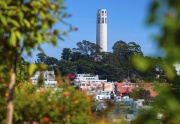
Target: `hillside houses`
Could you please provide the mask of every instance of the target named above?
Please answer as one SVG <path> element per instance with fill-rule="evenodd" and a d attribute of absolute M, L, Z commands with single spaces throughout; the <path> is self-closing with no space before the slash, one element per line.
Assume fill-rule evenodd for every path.
<path fill-rule="evenodd" d="M 143 88 L 144 89 L 148 91 L 149 91 L 151 96 L 155 97 L 157 94 L 154 88 L 156 84 L 152 83 L 142 83 L 122 82 L 108 82 L 107 79 L 99 79 L 99 75 L 83 74 L 76 74 L 74 80 L 70 80 L 74 82 L 73 83 L 71 82 L 77 89 L 83 92 L 85 92 L 89 95 L 94 95 L 94 101 L 96 102 L 96 106 L 95 110 L 101 111 L 107 108 L 106 102 L 113 102 L 114 105 L 115 103 L 115 107 L 110 113 L 110 114 L 109 118 L 112 120 L 121 119 L 129 121 L 132 121 L 138 114 L 139 110 L 143 108 L 144 106 L 144 99 L 137 99 L 136 101 L 128 96 L 130 92 L 131 92 L 135 89 Z M 58 83 L 55 79 L 55 75 L 53 71 L 44 71 L 42 72 L 36 72 L 34 76 L 32 77 L 31 78 L 32 83 L 36 85 L 41 73 L 44 78 L 45 85 L 52 85 L 54 86 Z"/>
<path fill-rule="evenodd" d="M 104 92 L 109 93 L 114 92 L 114 82 L 107 82 L 107 80 L 100 80 L 98 75 L 93 76 L 95 75 L 85 74 L 77 74 L 75 79 L 74 80 L 74 84 L 79 87 L 80 90 L 84 90 L 88 92 L 98 92 L 96 93 Z"/>
<path fill-rule="evenodd" d="M 127 95 L 135 89 L 142 88 L 150 92 L 151 96 L 154 97 L 157 95 L 157 94 L 154 88 L 154 83 L 140 83 L 122 82 L 108 82 L 107 79 L 99 79 L 99 77 L 98 75 L 84 74 L 76 74 L 73 83 L 80 90 L 86 91 L 89 94 L 94 94 L 99 95 L 98 98 L 105 98 L 109 99 L 109 95 L 115 94 L 115 97 L 120 96 L 125 96 Z M 35 86 L 37 83 L 40 75 L 41 73 L 44 79 L 45 85 L 56 85 L 57 83 L 56 79 L 55 81 L 55 76 L 54 71 L 37 71 L 34 75 L 34 76 L 30 78 L 31 81 Z"/>

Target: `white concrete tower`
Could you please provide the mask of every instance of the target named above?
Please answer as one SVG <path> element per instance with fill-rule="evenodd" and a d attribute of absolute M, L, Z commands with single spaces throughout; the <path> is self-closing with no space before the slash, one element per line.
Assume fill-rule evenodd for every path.
<path fill-rule="evenodd" d="M 98 50 L 100 52 L 107 52 L 107 14 L 106 9 L 100 9 L 97 11 L 97 15 L 96 30 L 96 44 L 100 46 L 102 49 Z"/>

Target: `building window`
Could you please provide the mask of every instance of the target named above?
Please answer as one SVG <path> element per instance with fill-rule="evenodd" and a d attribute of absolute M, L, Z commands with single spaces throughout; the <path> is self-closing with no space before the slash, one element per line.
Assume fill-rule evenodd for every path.
<path fill-rule="evenodd" d="M 104 16 L 104 11 L 102 11 L 102 16 Z"/>
<path fill-rule="evenodd" d="M 102 18 L 102 23 L 104 23 L 104 18 Z"/>
<path fill-rule="evenodd" d="M 81 84 L 81 86 L 85 86 L 85 84 Z"/>
<path fill-rule="evenodd" d="M 86 86 L 90 86 L 90 84 L 86 84 Z"/>
<path fill-rule="evenodd" d="M 107 23 L 107 19 L 105 17 L 105 23 Z"/>
<path fill-rule="evenodd" d="M 100 96 L 98 96 L 98 99 L 100 99 Z"/>

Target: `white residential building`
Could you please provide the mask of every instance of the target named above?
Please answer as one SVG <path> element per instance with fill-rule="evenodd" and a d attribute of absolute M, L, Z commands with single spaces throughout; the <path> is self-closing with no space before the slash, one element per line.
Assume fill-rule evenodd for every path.
<path fill-rule="evenodd" d="M 56 85 L 57 83 L 56 79 L 55 81 L 55 76 L 54 71 L 36 71 L 36 72 L 33 77 L 30 78 L 33 84 L 36 85 L 38 82 L 38 78 L 40 77 L 41 73 L 44 79 L 45 84 L 48 85 Z"/>
<path fill-rule="evenodd" d="M 97 94 L 95 99 L 97 100 L 95 101 L 104 100 L 110 100 L 111 99 L 111 95 L 109 94 Z"/>
<path fill-rule="evenodd" d="M 74 79 L 74 83 L 77 87 L 78 85 L 81 90 L 90 91 L 95 91 L 97 92 L 95 93 L 104 91 L 110 93 L 110 92 L 114 92 L 114 82 L 107 82 L 107 80 L 100 80 L 98 75 L 93 76 L 95 75 L 85 74 L 77 74 L 75 80 Z"/>

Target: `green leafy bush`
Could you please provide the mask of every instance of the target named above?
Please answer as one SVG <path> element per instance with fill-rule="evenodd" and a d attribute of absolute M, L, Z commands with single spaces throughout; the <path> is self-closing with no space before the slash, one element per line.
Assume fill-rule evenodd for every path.
<path fill-rule="evenodd" d="M 83 93 L 76 89 L 74 87 L 67 84 L 62 84 L 55 87 L 41 87 L 35 86 L 30 83 L 20 83 L 15 89 L 14 110 L 14 118 L 13 122 L 16 123 L 20 123 L 25 121 L 28 122 L 32 122 L 51 123 L 49 122 L 56 123 L 74 123 L 72 124 L 79 123 L 77 124 L 82 123 L 80 124 L 86 123 L 90 123 L 92 119 L 91 114 L 91 108 L 92 104 L 90 96 L 89 96 L 85 93 Z M 4 120 L 6 112 L 6 99 L 0 101 L 0 120 Z"/>

